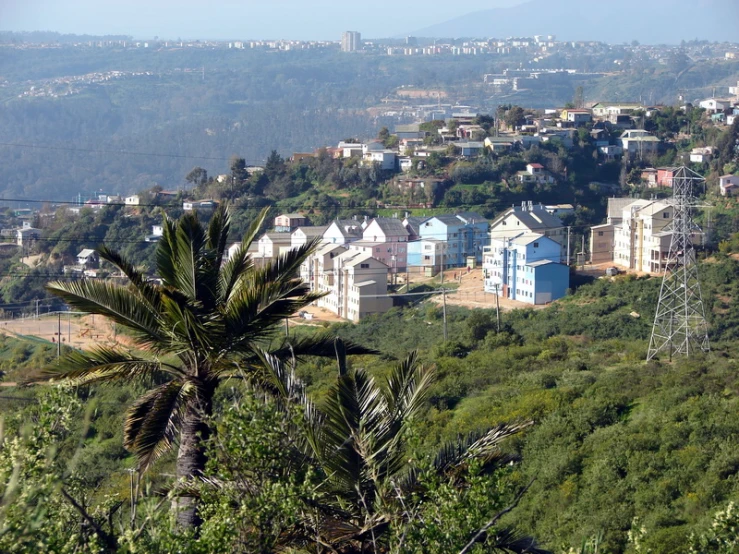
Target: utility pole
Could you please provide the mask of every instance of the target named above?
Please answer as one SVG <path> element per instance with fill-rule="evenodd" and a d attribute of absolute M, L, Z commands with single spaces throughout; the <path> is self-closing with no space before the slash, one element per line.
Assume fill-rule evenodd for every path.
<path fill-rule="evenodd" d="M 57 343 L 57 357 L 59 358 L 61 355 L 61 336 L 62 338 L 61 331 L 61 314 L 59 311 L 58 316 L 58 322 Z"/>
<path fill-rule="evenodd" d="M 443 335 L 445 343 L 448 339 L 447 324 L 446 299 L 446 289 L 442 287 L 443 305 Z"/>
<path fill-rule="evenodd" d="M 36 319 L 40 318 L 39 317 L 39 306 L 40 300 L 38 299 L 36 299 Z"/>
<path fill-rule="evenodd" d="M 496 308 L 496 310 L 497 332 L 500 333 L 500 311 L 499 302 L 498 285 L 496 282 L 495 286 Z"/>
<path fill-rule="evenodd" d="M 569 267 L 570 263 L 570 226 L 567 226 L 567 264 Z"/>
<path fill-rule="evenodd" d="M 585 261 L 585 235 L 583 234 L 581 239 L 581 269 L 584 269 Z"/>

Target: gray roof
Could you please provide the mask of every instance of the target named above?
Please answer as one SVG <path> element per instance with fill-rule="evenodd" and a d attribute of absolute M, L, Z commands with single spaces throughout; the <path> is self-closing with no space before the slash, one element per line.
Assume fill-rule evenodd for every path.
<path fill-rule="evenodd" d="M 537 267 L 545 265 L 559 263 L 552 260 L 544 259 L 542 260 L 537 261 L 530 263 L 525 264 L 530 267 Z"/>
<path fill-rule="evenodd" d="M 361 222 L 351 219 L 338 220 L 338 219 L 331 223 L 336 225 L 340 232 L 345 238 L 356 237 L 361 237 L 363 230 L 361 226 Z"/>
<path fill-rule="evenodd" d="M 607 214 L 608 218 L 622 218 L 624 208 L 630 204 L 634 203 L 636 199 L 632 198 L 608 198 L 607 210 Z"/>
<path fill-rule="evenodd" d="M 487 219 L 482 216 L 478 213 L 474 212 L 465 211 L 463 212 L 457 212 L 456 216 L 467 223 L 476 223 L 487 222 Z"/>
<path fill-rule="evenodd" d="M 425 222 L 430 219 L 430 217 L 414 216 L 409 216 L 404 219 L 405 225 L 411 229 L 413 235 L 419 235 L 420 226 Z"/>
<path fill-rule="evenodd" d="M 391 218 L 383 218 L 382 217 L 373 219 L 370 225 L 375 221 L 385 235 L 398 236 L 408 236 L 408 232 L 399 219 Z"/>
<path fill-rule="evenodd" d="M 524 211 L 519 208 L 510 208 L 497 217 L 491 224 L 491 228 L 513 213 L 525 227 L 532 231 L 536 230 L 545 229 L 561 228 L 563 225 L 561 219 L 555 215 L 549 213 L 542 207 L 540 210 L 536 205 L 534 211 Z"/>
<path fill-rule="evenodd" d="M 282 242 L 288 244 L 291 242 L 291 233 L 287 232 L 266 232 L 259 238 L 266 238 L 274 242 Z"/>
<path fill-rule="evenodd" d="M 306 237 L 310 238 L 320 236 L 322 236 L 329 226 L 301 226 L 296 229 L 293 233 L 299 230 L 304 233 Z"/>
<path fill-rule="evenodd" d="M 455 147 L 462 148 L 477 148 L 481 149 L 484 147 L 484 143 L 480 141 L 461 141 L 459 142 L 453 143 Z"/>
<path fill-rule="evenodd" d="M 436 219 L 447 225 L 459 226 L 463 226 L 465 223 L 459 218 L 453 214 L 439 214 L 430 219 Z"/>
<path fill-rule="evenodd" d="M 511 243 L 518 245 L 527 245 L 533 242 L 544 238 L 544 235 L 536 233 L 524 233 L 510 240 Z"/>

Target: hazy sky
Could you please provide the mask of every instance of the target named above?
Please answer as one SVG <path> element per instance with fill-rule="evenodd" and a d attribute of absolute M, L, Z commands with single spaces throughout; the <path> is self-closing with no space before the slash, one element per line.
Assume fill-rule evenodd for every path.
<path fill-rule="evenodd" d="M 474 11 L 518 4 L 525 0 L 478 0 L 473 3 L 458 4 L 447 0 L 426 0 L 419 2 L 384 0 L 339 2 L 334 0 L 37 0 L 0 0 L 0 30 L 19 31 L 45 30 L 81 34 L 123 34 L 141 38 L 187 38 L 240 39 L 257 38 L 337 39 L 343 30 L 361 31 L 363 38 L 386 37 L 400 35 Z"/>

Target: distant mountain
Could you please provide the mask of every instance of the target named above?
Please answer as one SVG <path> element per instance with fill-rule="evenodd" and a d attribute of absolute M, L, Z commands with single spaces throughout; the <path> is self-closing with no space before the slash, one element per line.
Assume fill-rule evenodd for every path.
<path fill-rule="evenodd" d="M 408 34 L 420 37 L 481 38 L 529 37 L 535 35 L 555 35 L 559 41 L 596 40 L 611 43 L 622 43 L 636 40 L 645 44 L 677 44 L 682 40 L 735 41 L 739 40 L 736 30 L 739 26 L 739 3 L 735 0 L 622 0 L 615 2 L 593 2 L 589 0 L 531 0 L 513 7 L 490 9 L 467 14 L 436 25 L 417 30 Z"/>

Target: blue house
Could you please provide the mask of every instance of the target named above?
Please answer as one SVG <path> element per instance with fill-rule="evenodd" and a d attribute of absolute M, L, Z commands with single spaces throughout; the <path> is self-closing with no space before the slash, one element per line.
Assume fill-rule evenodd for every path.
<path fill-rule="evenodd" d="M 543 235 L 534 233 L 523 233 L 511 239 L 492 239 L 490 247 L 486 247 L 483 265 L 484 290 L 503 297 L 531 304 L 545 304 L 563 297 L 569 287 L 569 267 L 561 263 L 561 248 L 559 243 Z"/>
<path fill-rule="evenodd" d="M 480 215 L 473 212 L 463 212 L 458 214 L 438 215 L 430 218 L 419 225 L 418 232 L 420 239 L 435 239 L 444 243 L 445 254 L 443 258 L 443 267 L 464 267 L 477 264 L 482 262 L 483 247 L 488 241 L 488 221 Z"/>

